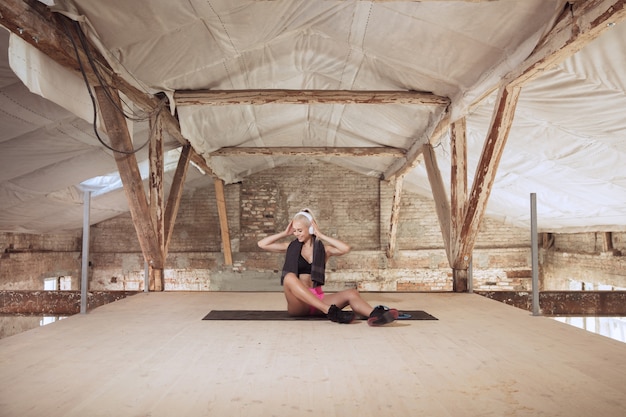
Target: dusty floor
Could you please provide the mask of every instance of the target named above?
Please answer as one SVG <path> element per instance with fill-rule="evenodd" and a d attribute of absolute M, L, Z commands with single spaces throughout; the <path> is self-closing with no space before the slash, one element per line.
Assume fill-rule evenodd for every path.
<path fill-rule="evenodd" d="M 284 309 L 282 293 L 200 293 L 171 292 L 139 294 L 70 318 L 0 340 L 0 417 L 195 416 L 454 416 L 626 416 L 626 344 L 542 317 L 533 317 L 527 312 L 472 294 L 364 294 L 369 301 L 403 308 L 425 310 L 440 320 L 399 322 L 385 328 L 370 328 L 363 321 L 345 326 L 325 321 L 273 321 L 226 322 L 201 320 L 210 309 Z"/>

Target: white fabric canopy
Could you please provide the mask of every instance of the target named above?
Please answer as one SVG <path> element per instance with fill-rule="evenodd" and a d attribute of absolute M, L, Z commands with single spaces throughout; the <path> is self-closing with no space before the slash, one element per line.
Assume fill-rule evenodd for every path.
<path fill-rule="evenodd" d="M 507 0 L 476 2 L 436 1 L 277 1 L 192 0 L 188 1 L 59 0 L 54 9 L 76 19 L 116 70 L 137 87 L 153 93 L 200 89 L 229 90 L 261 89 L 326 90 L 410 90 L 430 92 L 451 98 L 452 117 L 465 114 L 471 104 L 526 58 L 551 27 L 566 3 L 562 0 Z M 583 50 L 524 87 L 486 213 L 515 226 L 529 226 L 529 193 L 537 193 L 540 231 L 626 231 L 626 119 L 623 115 L 626 107 L 626 25 L 618 24 Z M 0 230 L 39 232 L 81 227 L 78 187 L 87 179 L 116 172 L 111 154 L 98 143 L 90 128 L 92 108 L 81 78 L 56 68 L 31 49 L 12 40 L 11 65 L 23 83 L 17 83 L 5 64 L 0 65 L 2 123 L 7 127 L 0 135 L 0 205 Z M 224 147 L 383 146 L 405 149 L 427 140 L 443 109 L 432 106 L 397 104 L 282 104 L 211 106 L 178 106 L 173 102 L 183 134 L 206 160 L 216 174 L 228 183 L 286 162 L 294 157 L 263 156 L 209 157 L 211 152 Z M 494 96 L 487 98 L 468 115 L 468 162 L 470 186 L 491 118 Z M 391 157 L 326 157 L 321 159 L 370 176 L 381 176 L 396 160 Z M 408 190 L 432 196 L 424 168 L 419 164 L 403 181 Z M 106 208 L 94 222 L 128 210 L 117 192 L 96 197 Z M 449 183 L 450 167 L 449 137 L 444 137 L 435 150 L 445 183 Z M 147 137 L 147 124 L 132 127 L 137 145 Z M 203 183 L 195 170 L 187 186 Z M 43 212 L 66 212 L 52 220 Z M 47 101 L 27 92 L 23 84 Z M 77 215 L 69 214 L 68 207 L 76 208 Z"/>

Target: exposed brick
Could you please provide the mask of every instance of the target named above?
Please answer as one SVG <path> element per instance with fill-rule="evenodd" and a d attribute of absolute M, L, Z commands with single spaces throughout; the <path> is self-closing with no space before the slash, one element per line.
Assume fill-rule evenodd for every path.
<path fill-rule="evenodd" d="M 339 167 L 314 160 L 293 159 L 290 163 L 248 176 L 241 183 L 225 185 L 225 195 L 234 265 L 225 265 L 221 247 L 221 235 L 213 183 L 207 180 L 207 185 L 184 193 L 175 225 L 164 272 L 166 290 L 206 290 L 219 288 L 219 282 L 230 279 L 253 280 L 261 277 L 275 284 L 285 255 L 260 251 L 256 243 L 263 237 L 284 230 L 293 215 L 304 207 L 309 207 L 315 215 L 322 230 L 349 243 L 353 250 L 345 256 L 331 258 L 327 266 L 327 289 L 358 288 L 365 291 L 452 291 L 452 275 L 444 248 L 433 199 L 405 190 L 402 195 L 395 256 L 389 260 L 386 256 L 393 189 L 392 184 Z M 0 290 L 41 290 L 45 277 L 72 276 L 72 289 L 78 289 L 81 270 L 81 230 L 65 234 L 35 235 L 0 233 Z M 505 225 L 486 217 L 481 224 L 473 254 L 473 285 L 475 289 L 528 290 L 530 283 L 530 238 L 528 230 Z M 602 254 L 602 236 L 594 232 L 568 235 L 555 235 L 555 248 L 542 251 L 540 275 L 545 288 L 561 289 L 573 279 L 625 287 L 626 257 Z M 91 227 L 90 269 L 90 290 L 144 290 L 144 261 L 130 215 L 124 214 Z M 626 252 L 626 232 L 612 234 L 612 242 L 615 250 Z"/>

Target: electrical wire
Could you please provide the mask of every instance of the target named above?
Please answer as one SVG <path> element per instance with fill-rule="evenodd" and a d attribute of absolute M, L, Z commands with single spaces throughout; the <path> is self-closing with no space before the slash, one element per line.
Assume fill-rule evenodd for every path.
<path fill-rule="evenodd" d="M 99 134 L 97 127 L 98 114 L 97 107 L 97 101 L 92 92 L 81 57 L 79 53 L 78 47 L 66 24 L 65 19 L 61 19 L 67 36 L 68 36 L 73 46 L 82 76 L 92 103 L 93 111 L 93 129 L 97 139 L 102 145 L 113 152 L 128 155 L 135 154 L 144 148 L 148 145 L 156 127 L 157 123 L 153 123 L 150 130 L 148 138 L 144 144 L 130 151 L 116 149 L 104 141 Z M 109 101 L 114 107 L 125 119 L 142 122 L 150 119 L 154 116 L 157 119 L 165 104 L 165 99 L 161 100 L 158 106 L 153 112 L 141 117 L 128 116 L 111 95 L 108 86 L 101 75 L 91 55 L 82 31 L 78 22 L 74 22 L 75 27 L 81 41 L 81 45 L 88 59 L 89 63 L 101 86 L 104 93 Z M 124 102 L 129 109 L 132 108 Z"/>

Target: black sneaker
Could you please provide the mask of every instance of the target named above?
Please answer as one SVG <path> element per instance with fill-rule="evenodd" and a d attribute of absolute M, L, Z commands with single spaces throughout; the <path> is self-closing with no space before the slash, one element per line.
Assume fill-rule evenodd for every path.
<path fill-rule="evenodd" d="M 355 314 L 351 311 L 344 311 L 340 309 L 334 304 L 330 306 L 327 316 L 331 321 L 339 323 L 346 324 L 351 323 L 355 318 Z"/>
<path fill-rule="evenodd" d="M 371 313 L 367 321 L 370 326 L 379 326 L 384 325 L 390 323 L 394 321 L 398 318 L 399 314 L 398 310 L 389 308 L 385 306 L 377 305 Z"/>

